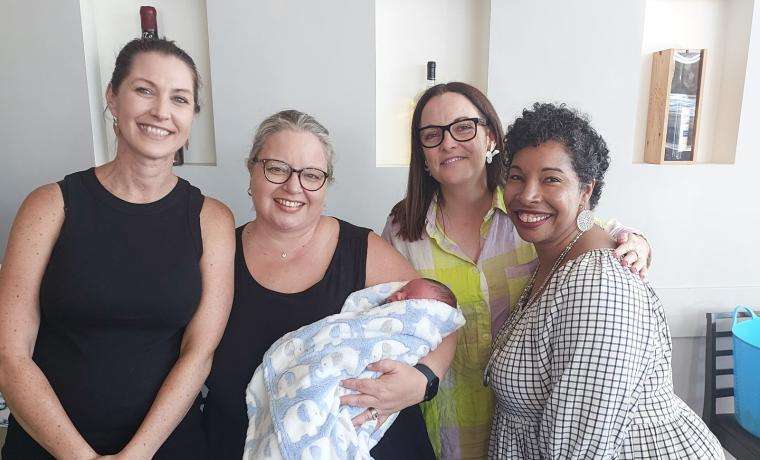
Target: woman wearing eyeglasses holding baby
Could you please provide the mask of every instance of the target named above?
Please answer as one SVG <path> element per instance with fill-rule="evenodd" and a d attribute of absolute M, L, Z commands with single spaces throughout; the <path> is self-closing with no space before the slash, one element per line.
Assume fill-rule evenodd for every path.
<path fill-rule="evenodd" d="M 405 256 L 421 276 L 435 279 L 449 286 L 454 292 L 467 322 L 459 332 L 455 356 L 447 375 L 441 382 L 436 398 L 422 405 L 429 436 L 438 456 L 445 459 L 486 458 L 493 405 L 493 392 L 482 384 L 483 371 L 490 355 L 492 339 L 507 317 L 536 265 L 535 247 L 520 238 L 508 216 L 502 189 L 506 176 L 503 157 L 504 145 L 502 125 L 493 105 L 479 90 L 465 83 L 454 82 L 431 87 L 421 97 L 413 114 L 411 130 L 411 156 L 406 197 L 392 209 L 382 236 Z M 625 242 L 615 251 L 633 271 L 645 272 L 649 246 L 642 237 L 629 235 L 613 222 L 608 227 L 609 232 Z"/>
<path fill-rule="evenodd" d="M 311 116 L 294 110 L 288 110 L 269 116 L 258 128 L 247 163 L 250 176 L 249 193 L 257 213 L 254 220 L 238 228 L 236 233 L 235 292 L 231 315 L 224 335 L 215 355 L 213 367 L 207 383 L 209 389 L 204 414 L 209 449 L 215 459 L 242 458 L 248 422 L 244 392 L 267 349 L 284 334 L 338 312 L 351 292 L 380 283 L 418 278 L 416 272 L 392 247 L 371 231 L 322 214 L 329 184 L 333 177 L 333 150 L 327 129 Z M 383 376 L 370 382 L 346 381 L 345 386 L 376 396 L 344 396 L 341 403 L 368 408 L 353 421 L 356 425 L 376 418 L 381 424 L 392 412 L 402 412 L 371 453 L 374 458 L 413 459 L 434 458 L 418 404 L 425 396 L 431 372 L 442 377 L 448 367 L 456 340 L 452 335 L 421 361 L 426 368 L 414 368 L 404 363 L 386 360 L 371 365 L 370 369 L 382 372 Z"/>

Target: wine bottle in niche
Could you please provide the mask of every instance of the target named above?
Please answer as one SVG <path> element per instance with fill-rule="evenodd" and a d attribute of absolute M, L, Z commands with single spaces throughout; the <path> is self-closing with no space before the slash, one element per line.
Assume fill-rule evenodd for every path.
<path fill-rule="evenodd" d="M 142 34 L 142 38 L 156 39 L 158 38 L 157 23 L 157 14 L 155 8 L 150 6 L 141 6 L 139 11 L 140 11 Z"/>
<path fill-rule="evenodd" d="M 157 18 L 157 13 L 155 8 L 150 6 L 141 6 L 139 10 L 140 14 L 142 34 L 142 38 L 147 39 L 158 39 Z M 184 147 L 182 147 L 175 152 L 173 163 L 176 166 L 184 164 Z"/>
<path fill-rule="evenodd" d="M 427 61 L 427 74 L 426 78 L 427 84 L 427 88 L 435 86 L 436 82 L 436 61 Z"/>

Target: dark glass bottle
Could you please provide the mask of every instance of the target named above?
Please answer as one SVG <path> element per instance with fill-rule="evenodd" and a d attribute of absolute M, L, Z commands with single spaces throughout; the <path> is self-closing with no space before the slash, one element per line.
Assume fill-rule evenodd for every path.
<path fill-rule="evenodd" d="M 141 20 L 142 38 L 147 39 L 158 39 L 157 20 L 157 13 L 155 8 L 150 6 L 141 6 L 139 11 Z M 182 147 L 175 152 L 173 163 L 176 166 L 184 164 L 184 147 Z"/>
<path fill-rule="evenodd" d="M 140 11 L 142 34 L 142 38 L 154 39 L 158 38 L 157 21 L 157 14 L 155 8 L 150 6 L 141 6 L 139 11 Z"/>
<path fill-rule="evenodd" d="M 427 88 L 435 86 L 436 82 L 436 61 L 427 61 Z"/>

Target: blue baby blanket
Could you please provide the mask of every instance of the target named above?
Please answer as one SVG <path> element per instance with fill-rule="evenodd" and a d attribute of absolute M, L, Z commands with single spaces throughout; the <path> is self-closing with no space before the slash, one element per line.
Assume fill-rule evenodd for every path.
<path fill-rule="evenodd" d="M 378 373 L 364 370 L 367 365 L 382 359 L 394 359 L 412 365 L 439 345 L 443 338 L 463 325 L 465 321 L 461 311 L 437 300 L 403 300 L 379 306 L 388 296 L 406 283 L 387 283 L 360 290 L 350 295 L 339 314 L 330 316 L 285 335 L 273 344 L 265 354 L 245 392 L 249 421 L 243 459 L 371 459 L 369 452 L 396 418 L 394 413 L 377 431 L 373 421 L 354 429 L 351 419 L 365 409 L 340 405 L 339 397 L 350 392 L 339 385 L 340 380 L 355 377 L 364 378 L 377 377 Z"/>

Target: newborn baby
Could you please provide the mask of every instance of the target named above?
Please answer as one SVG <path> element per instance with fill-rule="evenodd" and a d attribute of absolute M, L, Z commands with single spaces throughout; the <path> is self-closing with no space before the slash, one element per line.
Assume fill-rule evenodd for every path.
<path fill-rule="evenodd" d="M 348 297 L 340 313 L 330 316 L 285 335 L 266 352 L 246 391 L 249 425 L 243 459 L 285 459 L 296 458 L 304 460 L 327 459 L 370 459 L 369 451 L 377 442 L 396 417 L 394 413 L 380 428 L 369 422 L 355 428 L 351 421 L 363 408 L 340 405 L 340 397 L 349 391 L 339 386 L 342 380 L 348 378 L 372 378 L 378 375 L 365 369 L 368 364 L 384 359 L 392 359 L 412 365 L 440 344 L 441 340 L 464 324 L 464 317 L 456 307 L 456 298 L 445 285 L 429 279 L 418 279 L 405 283 L 387 283 L 355 292 Z"/>
<path fill-rule="evenodd" d="M 428 299 L 441 301 L 457 309 L 457 301 L 455 296 L 451 290 L 444 284 L 438 281 L 428 278 L 420 278 L 412 280 L 389 296 L 386 300 L 383 305 L 396 301 L 412 299 Z"/>

